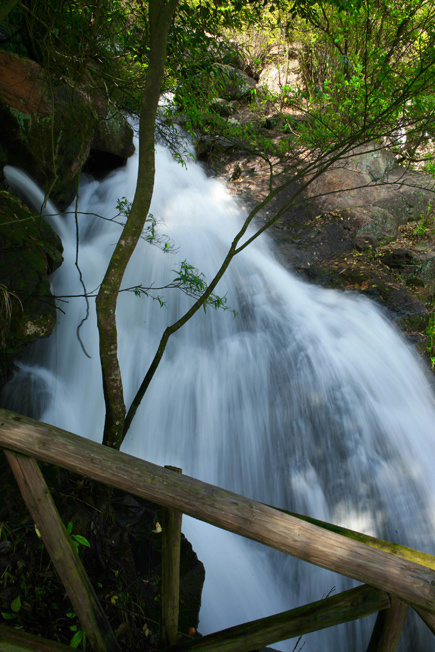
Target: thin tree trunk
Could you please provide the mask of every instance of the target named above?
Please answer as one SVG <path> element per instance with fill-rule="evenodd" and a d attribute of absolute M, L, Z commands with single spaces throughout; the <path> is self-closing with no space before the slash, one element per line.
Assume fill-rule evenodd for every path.
<path fill-rule="evenodd" d="M 103 443 L 118 449 L 121 445 L 124 427 L 125 411 L 122 378 L 117 354 L 118 348 L 116 322 L 116 307 L 118 294 L 124 273 L 142 232 L 148 213 L 153 193 L 155 173 L 155 122 L 165 65 L 167 41 L 171 20 L 179 0 L 149 0 L 150 57 L 141 110 L 139 140 L 139 166 L 137 187 L 131 210 L 119 241 L 115 248 L 96 301 L 104 394 L 106 409 L 106 414 Z"/>

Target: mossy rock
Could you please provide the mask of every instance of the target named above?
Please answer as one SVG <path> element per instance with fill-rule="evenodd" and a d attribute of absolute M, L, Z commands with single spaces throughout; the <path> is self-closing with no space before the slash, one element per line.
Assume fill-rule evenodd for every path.
<path fill-rule="evenodd" d="M 243 100 L 250 99 L 251 93 L 256 86 L 256 82 L 245 73 L 229 65 L 223 64 L 215 64 L 214 69 L 215 74 L 219 79 L 219 96 L 224 99 L 229 101 L 234 100 Z"/>
<path fill-rule="evenodd" d="M 70 204 L 77 192 L 77 178 L 89 153 L 92 127 L 92 120 L 78 101 L 74 101 L 55 112 L 54 118 L 30 115 L 12 107 L 0 106 L 0 119 L 3 125 L 1 140 L 7 153 L 8 163 L 24 169 L 39 183 L 44 191 L 50 194 L 51 199 L 62 209 Z"/>
<path fill-rule="evenodd" d="M 424 263 L 422 267 L 421 273 L 424 281 L 425 286 L 435 291 L 435 257 L 434 257 Z"/>
<path fill-rule="evenodd" d="M 397 237 L 398 233 L 398 223 L 394 216 L 386 209 L 375 206 L 368 206 L 363 209 L 353 211 L 361 216 L 363 213 L 365 223 L 355 234 L 355 239 L 361 239 L 369 242 L 370 244 L 377 245 L 386 243 Z"/>
<path fill-rule="evenodd" d="M 110 111 L 107 117 L 98 121 L 91 149 L 112 154 L 124 159 L 128 158 L 134 153 L 133 134 L 133 130 L 124 117 L 118 112 Z"/>
<path fill-rule="evenodd" d="M 400 328 L 405 331 L 419 331 L 423 332 L 426 328 L 428 323 L 429 317 L 427 314 L 415 314 L 411 315 L 408 315 L 400 320 L 399 323 Z"/>
<path fill-rule="evenodd" d="M 7 163 L 24 169 L 38 183 L 60 209 L 64 210 L 73 200 L 76 195 L 79 175 L 93 145 L 98 151 L 107 152 L 116 157 L 116 163 L 120 165 L 133 153 L 132 130 L 123 116 L 117 111 L 110 112 L 106 98 L 98 93 L 90 93 L 66 78 L 58 80 L 36 63 L 22 57 L 0 51 L 0 64 L 3 76 L 0 82 L 0 145 L 5 153 Z M 2 157 L 0 151 L 0 172 L 2 165 Z"/>
<path fill-rule="evenodd" d="M 6 191 L 0 191 L 0 198 L 0 364 L 4 369 L 30 343 L 51 333 L 56 322 L 56 311 L 51 294 L 48 275 L 57 269 L 62 261 L 62 246 L 59 238 L 43 218 L 33 213 L 18 199 Z"/>

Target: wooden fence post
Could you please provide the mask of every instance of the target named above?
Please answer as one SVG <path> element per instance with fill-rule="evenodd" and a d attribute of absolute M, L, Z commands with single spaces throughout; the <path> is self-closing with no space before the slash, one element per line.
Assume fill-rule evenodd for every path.
<path fill-rule="evenodd" d="M 179 612 L 179 588 L 180 566 L 180 555 L 182 512 L 170 507 L 162 507 L 162 557 L 161 600 L 160 646 L 164 647 L 176 644 L 177 640 Z M 177 473 L 183 473 L 180 468 L 169 466 L 164 467 Z"/>
<path fill-rule="evenodd" d="M 76 613 L 91 644 L 94 652 L 119 652 L 119 645 L 87 575 L 82 563 L 72 545 L 37 462 L 32 458 L 27 457 L 4 450 L 27 507 L 40 532 L 42 538 L 52 561 L 68 594 Z"/>
<path fill-rule="evenodd" d="M 367 650 L 367 652 L 394 652 L 398 645 L 408 608 L 408 605 L 402 602 L 394 596 L 390 596 L 391 604 L 390 608 L 379 611 L 372 634 Z"/>

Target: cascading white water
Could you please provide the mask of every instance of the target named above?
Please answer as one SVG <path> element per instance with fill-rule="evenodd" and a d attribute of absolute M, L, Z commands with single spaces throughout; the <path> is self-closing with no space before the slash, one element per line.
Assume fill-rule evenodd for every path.
<path fill-rule="evenodd" d="M 377 308 L 366 299 L 308 285 L 289 273 L 274 258 L 264 240 L 249 247 L 234 260 L 217 291 L 239 315 L 210 309 L 198 315 L 173 337 L 124 444 L 125 451 L 157 463 L 181 466 L 184 472 L 262 501 L 434 553 L 434 396 L 414 354 Z M 352 582 L 187 518 L 183 527 L 207 570 L 199 630 L 204 633 L 297 606 L 351 586 Z M 174 271 L 184 258 L 212 279 L 241 221 L 240 210 L 220 183 L 207 177 L 199 166 L 190 163 L 187 170 L 173 161 L 167 150 L 157 147 L 157 178 L 151 213 L 163 222 L 159 230 L 170 236 L 178 250 L 167 254 L 142 240 L 128 268 L 123 287 L 140 285 L 164 286 L 176 276 Z M 100 441 L 104 417 L 94 301 L 80 334 L 89 357 L 83 352 L 75 332 L 86 311 L 84 299 L 72 298 L 60 303 L 59 323 L 50 339 L 38 342 L 20 363 L 20 370 L 3 393 L 2 405 Z M 133 198 L 138 164 L 134 158 L 102 182 L 85 179 L 81 186 L 78 219 L 80 235 L 79 262 L 88 292 L 98 287 L 121 227 L 92 215 L 115 216 L 117 198 Z M 191 300 L 177 290 L 159 291 L 166 305 L 125 292 L 120 295 L 117 315 L 120 353 L 126 400 L 129 405 L 153 356 L 162 331 L 184 311 Z M 48 218 L 63 240 L 65 262 L 53 276 L 53 290 L 58 297 L 84 293 L 75 265 L 76 229 L 74 215 Z M 370 634 L 361 621 L 304 637 L 305 650 L 365 650 Z M 401 649 L 428 651 L 433 643 L 414 622 Z M 294 641 L 276 647 L 292 651 Z"/>

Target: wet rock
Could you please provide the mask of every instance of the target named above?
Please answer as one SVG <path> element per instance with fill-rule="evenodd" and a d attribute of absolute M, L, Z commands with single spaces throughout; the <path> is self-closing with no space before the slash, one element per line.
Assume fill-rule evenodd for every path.
<path fill-rule="evenodd" d="M 106 116 L 101 118 L 97 123 L 94 137 L 92 141 L 91 149 L 96 151 L 109 153 L 124 160 L 128 158 L 134 153 L 133 136 L 133 130 L 122 114 L 113 110 L 109 110 Z"/>
<path fill-rule="evenodd" d="M 68 206 L 76 194 L 79 174 L 92 149 L 116 155 L 122 161 L 133 152 L 132 130 L 121 115 L 111 113 L 102 98 L 95 98 L 66 80 L 61 81 L 50 77 L 42 67 L 32 61 L 4 51 L 0 51 L 0 65 L 2 72 L 0 83 L 0 120 L 2 127 L 0 134 L 0 142 L 8 163 L 21 168 L 30 174 L 50 196 L 61 210 Z"/>
<path fill-rule="evenodd" d="M 422 264 L 422 275 L 425 285 L 430 288 L 435 293 L 435 256 Z"/>
<path fill-rule="evenodd" d="M 60 240 L 43 218 L 34 214 L 17 198 L 5 191 L 0 191 L 0 366 L 5 377 L 12 360 L 28 345 L 39 338 L 48 336 L 52 331 L 56 322 L 56 311 L 51 293 L 48 275 L 60 266 L 62 261 Z"/>

